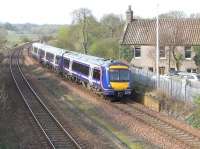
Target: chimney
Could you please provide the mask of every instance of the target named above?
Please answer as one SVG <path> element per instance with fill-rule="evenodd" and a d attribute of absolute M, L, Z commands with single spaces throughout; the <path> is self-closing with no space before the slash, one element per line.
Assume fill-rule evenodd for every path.
<path fill-rule="evenodd" d="M 131 5 L 129 5 L 128 10 L 126 12 L 126 19 L 127 23 L 129 23 L 133 21 L 133 12 L 131 8 Z"/>

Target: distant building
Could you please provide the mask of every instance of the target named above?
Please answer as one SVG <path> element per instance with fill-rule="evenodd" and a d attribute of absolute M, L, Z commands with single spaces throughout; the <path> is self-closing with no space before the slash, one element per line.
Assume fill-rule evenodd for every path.
<path fill-rule="evenodd" d="M 176 70 L 176 62 L 174 58 L 173 53 L 180 59 L 179 71 L 196 72 L 197 68 L 193 59 L 195 55 L 194 50 L 194 46 L 200 46 L 200 19 L 187 19 L 159 19 L 159 40 L 160 48 L 159 70 L 161 74 L 167 73 L 170 70 Z M 147 69 L 154 72 L 156 71 L 156 19 L 135 19 L 133 15 L 133 11 L 132 11 L 130 6 L 126 13 L 126 17 L 127 21 L 121 41 L 121 45 L 129 46 L 132 50 L 133 57 L 131 63 L 133 66 L 140 68 Z M 174 50 L 172 50 L 174 46 Z"/>

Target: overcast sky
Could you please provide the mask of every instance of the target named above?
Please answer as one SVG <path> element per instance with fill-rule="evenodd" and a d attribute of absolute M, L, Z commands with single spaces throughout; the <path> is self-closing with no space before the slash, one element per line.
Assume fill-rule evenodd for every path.
<path fill-rule="evenodd" d="M 200 0 L 0 0 L 0 22 L 23 23 L 27 23 L 27 22 L 31 23 L 44 24 L 67 24 L 71 23 L 71 12 L 75 9 L 82 8 L 82 7 L 90 9 L 95 17 L 98 19 L 102 17 L 105 14 L 112 13 L 125 15 L 125 11 L 126 11 L 129 5 L 131 5 L 135 15 L 141 16 L 146 18 L 149 17 L 154 17 L 156 14 L 156 5 L 159 1 L 159 9 L 160 13 L 167 12 L 171 10 L 183 10 L 188 14 L 200 12 Z"/>

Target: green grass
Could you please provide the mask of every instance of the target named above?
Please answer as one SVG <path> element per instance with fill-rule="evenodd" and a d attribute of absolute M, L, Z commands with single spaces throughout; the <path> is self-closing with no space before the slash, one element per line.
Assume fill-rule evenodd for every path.
<path fill-rule="evenodd" d="M 71 103 L 76 107 L 82 112 L 84 113 L 93 120 L 97 124 L 106 130 L 113 135 L 125 145 L 129 148 L 134 149 L 142 149 L 143 147 L 143 145 L 139 142 L 134 142 L 130 141 L 130 140 L 126 135 L 121 132 L 117 130 L 111 125 L 108 122 L 104 121 L 96 111 L 94 107 L 85 103 L 75 100 L 74 98 L 68 95 L 65 95 L 65 99 Z"/>
<path fill-rule="evenodd" d="M 84 113 L 86 116 L 92 120 L 102 128 L 108 132 L 109 132 L 109 134 L 113 136 L 122 143 L 129 148 L 134 149 L 140 149 L 144 148 L 144 146 L 142 142 L 138 141 L 132 141 L 133 138 L 131 138 L 127 136 L 122 132 L 119 131 L 115 128 L 107 121 L 103 118 L 101 116 L 93 105 L 86 102 L 81 101 L 78 96 L 74 97 L 75 96 L 66 94 L 66 90 L 63 87 L 59 86 L 57 80 L 49 80 L 48 77 L 44 77 L 43 83 L 46 87 L 52 93 L 57 97 L 64 97 L 64 99 L 75 107 L 80 113 Z M 43 71 L 34 69 L 35 70 L 32 70 L 34 74 L 38 76 L 42 76 Z"/>

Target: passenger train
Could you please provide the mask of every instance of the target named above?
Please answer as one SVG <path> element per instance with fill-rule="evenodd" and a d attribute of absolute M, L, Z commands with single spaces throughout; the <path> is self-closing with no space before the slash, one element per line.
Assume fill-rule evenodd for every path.
<path fill-rule="evenodd" d="M 31 55 L 41 63 L 55 70 L 60 73 L 64 76 L 72 80 L 80 83 L 87 87 L 87 88 L 105 96 L 113 96 L 122 97 L 126 95 L 131 95 L 130 80 L 130 73 L 129 66 L 121 62 L 111 60 L 93 56 L 82 54 L 80 53 L 54 47 L 45 44 L 37 43 L 33 43 L 31 50 Z"/>

